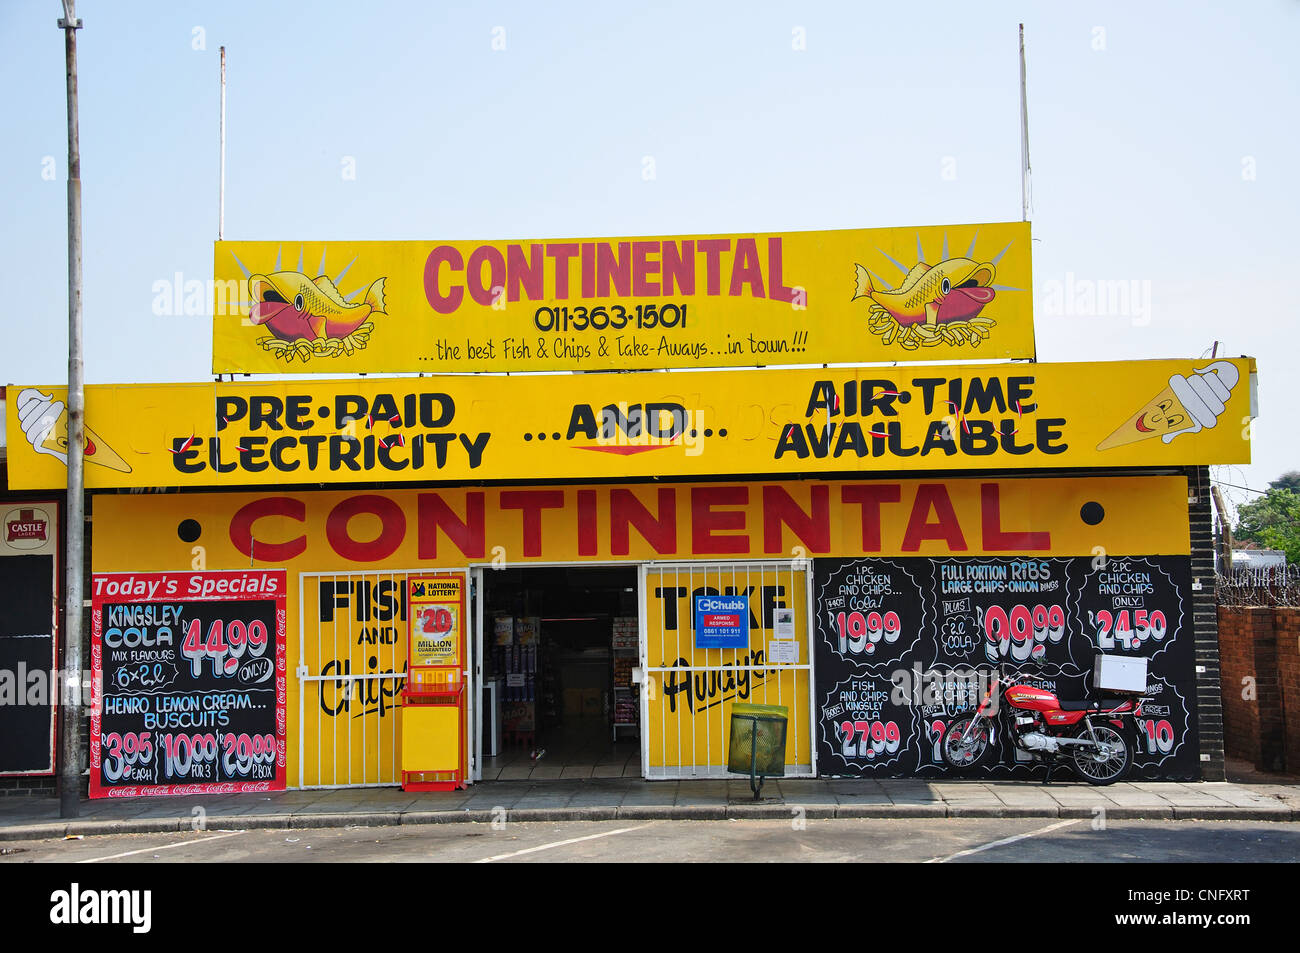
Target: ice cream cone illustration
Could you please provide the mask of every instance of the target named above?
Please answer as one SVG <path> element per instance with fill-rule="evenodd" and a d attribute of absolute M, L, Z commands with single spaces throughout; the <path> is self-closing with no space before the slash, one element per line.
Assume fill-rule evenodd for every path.
<path fill-rule="evenodd" d="M 29 387 L 18 394 L 17 407 L 20 421 L 24 434 L 36 452 L 58 457 L 66 466 L 68 445 L 68 416 L 66 404 Z M 84 427 L 84 460 L 124 473 L 132 472 L 131 466 L 89 427 Z"/>
<path fill-rule="evenodd" d="M 1159 436 L 1166 445 L 1181 434 L 1213 428 L 1224 411 L 1229 397 L 1238 380 L 1238 369 L 1229 362 L 1217 361 L 1189 375 L 1172 375 L 1167 387 L 1148 401 L 1139 411 L 1098 445 L 1097 450 L 1105 450 Z"/>

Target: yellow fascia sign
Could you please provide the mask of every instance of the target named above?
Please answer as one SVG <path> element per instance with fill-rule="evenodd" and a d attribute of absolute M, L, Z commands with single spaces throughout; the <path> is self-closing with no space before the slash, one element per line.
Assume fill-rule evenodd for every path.
<path fill-rule="evenodd" d="M 217 242 L 214 251 L 214 373 L 373 373 L 695 368 L 841 362 L 1034 358 L 1030 225 L 1014 223 L 776 233 L 495 241 L 323 242 L 293 241 Z"/>
<path fill-rule="evenodd" d="M 1161 466 L 1249 463 L 1254 360 L 1241 358 L 1066 364 L 1021 364 L 708 371 L 672 374 L 480 376 L 86 387 L 88 487 L 229 486 L 348 483 L 362 481 L 594 479 L 710 475 Z M 48 489 L 66 486 L 66 413 L 63 387 L 11 387 L 8 458 L 11 489 Z"/>

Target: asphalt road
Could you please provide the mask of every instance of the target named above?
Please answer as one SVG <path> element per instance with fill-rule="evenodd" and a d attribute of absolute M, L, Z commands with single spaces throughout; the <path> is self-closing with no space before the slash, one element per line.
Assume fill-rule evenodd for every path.
<path fill-rule="evenodd" d="M 35 862 L 88 863 L 227 863 L 452 862 L 456 863 L 711 862 L 1007 862 L 1046 863 L 1143 861 L 1156 863 L 1295 862 L 1300 859 L 1300 825 L 1244 821 L 1185 821 L 1005 819 L 861 819 L 811 820 L 792 817 L 791 821 L 769 820 L 457 824 L 367 828 L 224 831 L 97 836 L 76 840 L 46 840 L 0 843 L 0 868 Z"/>

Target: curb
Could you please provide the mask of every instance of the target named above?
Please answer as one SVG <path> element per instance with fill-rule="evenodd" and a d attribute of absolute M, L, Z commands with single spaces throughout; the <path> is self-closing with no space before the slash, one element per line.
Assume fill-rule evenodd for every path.
<path fill-rule="evenodd" d="M 959 805 L 939 802 L 840 805 L 783 803 L 749 804 L 588 806 L 508 809 L 505 822 L 584 822 L 638 820 L 790 820 L 798 809 L 809 820 L 946 818 L 961 819 L 1001 818 L 1090 819 L 1098 815 L 1093 807 L 1057 806 L 1040 808 L 999 805 Z M 205 829 L 209 831 L 276 829 L 328 829 L 492 822 L 501 819 L 499 811 L 466 810 L 209 816 Z M 192 817 L 43 822 L 0 826 L 0 841 L 59 839 L 63 837 L 186 832 L 192 828 Z M 1289 806 L 1165 806 L 1133 807 L 1106 805 L 1105 818 L 1121 820 L 1300 822 L 1300 810 Z"/>
<path fill-rule="evenodd" d="M 49 825 L 63 828 L 54 836 L 80 835 L 85 836 L 115 834 L 177 832 L 189 828 L 192 818 L 162 818 L 160 819 L 123 819 L 99 821 L 71 821 L 61 825 Z"/>
<path fill-rule="evenodd" d="M 935 803 L 838 805 L 834 816 L 839 819 L 929 818 L 947 817 L 947 808 L 941 801 Z"/>
<path fill-rule="evenodd" d="M 413 811 L 400 814 L 398 823 L 402 826 L 411 825 L 444 824 L 453 823 L 490 823 L 498 817 L 493 811 L 485 810 L 464 810 L 460 811 Z"/>
<path fill-rule="evenodd" d="M 1039 808 L 1001 805 L 975 805 L 971 806 L 949 805 L 947 809 L 947 816 L 951 818 L 1021 818 L 1044 817 L 1060 817 L 1061 808 L 1057 806 Z"/>
<path fill-rule="evenodd" d="M 1060 808 L 1059 816 L 1064 819 L 1093 819 L 1101 816 L 1109 820 L 1174 820 L 1175 816 L 1172 805 L 1151 806 L 1141 807 L 1105 804 L 1086 807 L 1074 806 Z"/>
<path fill-rule="evenodd" d="M 640 805 L 617 808 L 617 819 L 656 820 L 727 820 L 729 808 L 727 805 Z"/>
<path fill-rule="evenodd" d="M 1295 811 L 1284 807 L 1180 807 L 1175 805 L 1173 809 L 1173 818 L 1177 820 L 1194 820 L 1211 821 L 1234 820 L 1276 821 L 1292 821 L 1297 819 Z"/>
<path fill-rule="evenodd" d="M 306 815 L 308 814 L 292 815 L 289 820 L 289 829 L 330 828 L 396 826 L 401 823 L 401 812 L 390 813 L 361 813 L 355 814 L 341 813 Z"/>

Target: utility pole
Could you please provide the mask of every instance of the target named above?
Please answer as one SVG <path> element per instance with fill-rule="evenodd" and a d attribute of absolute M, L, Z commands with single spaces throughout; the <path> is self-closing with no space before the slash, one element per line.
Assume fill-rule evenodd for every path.
<path fill-rule="evenodd" d="M 75 0 L 63 0 L 64 16 L 57 25 L 65 34 L 68 141 L 68 181 L 67 204 L 68 238 L 68 313 L 69 317 L 67 410 L 68 466 L 66 520 L 65 612 L 62 632 L 64 683 L 62 716 L 60 720 L 61 749 L 60 796 L 60 817 L 78 817 L 81 776 L 80 730 L 82 721 L 82 641 L 84 548 L 84 392 L 82 350 L 82 275 L 80 163 L 79 158 L 76 32 L 83 24 L 75 15 Z"/>

